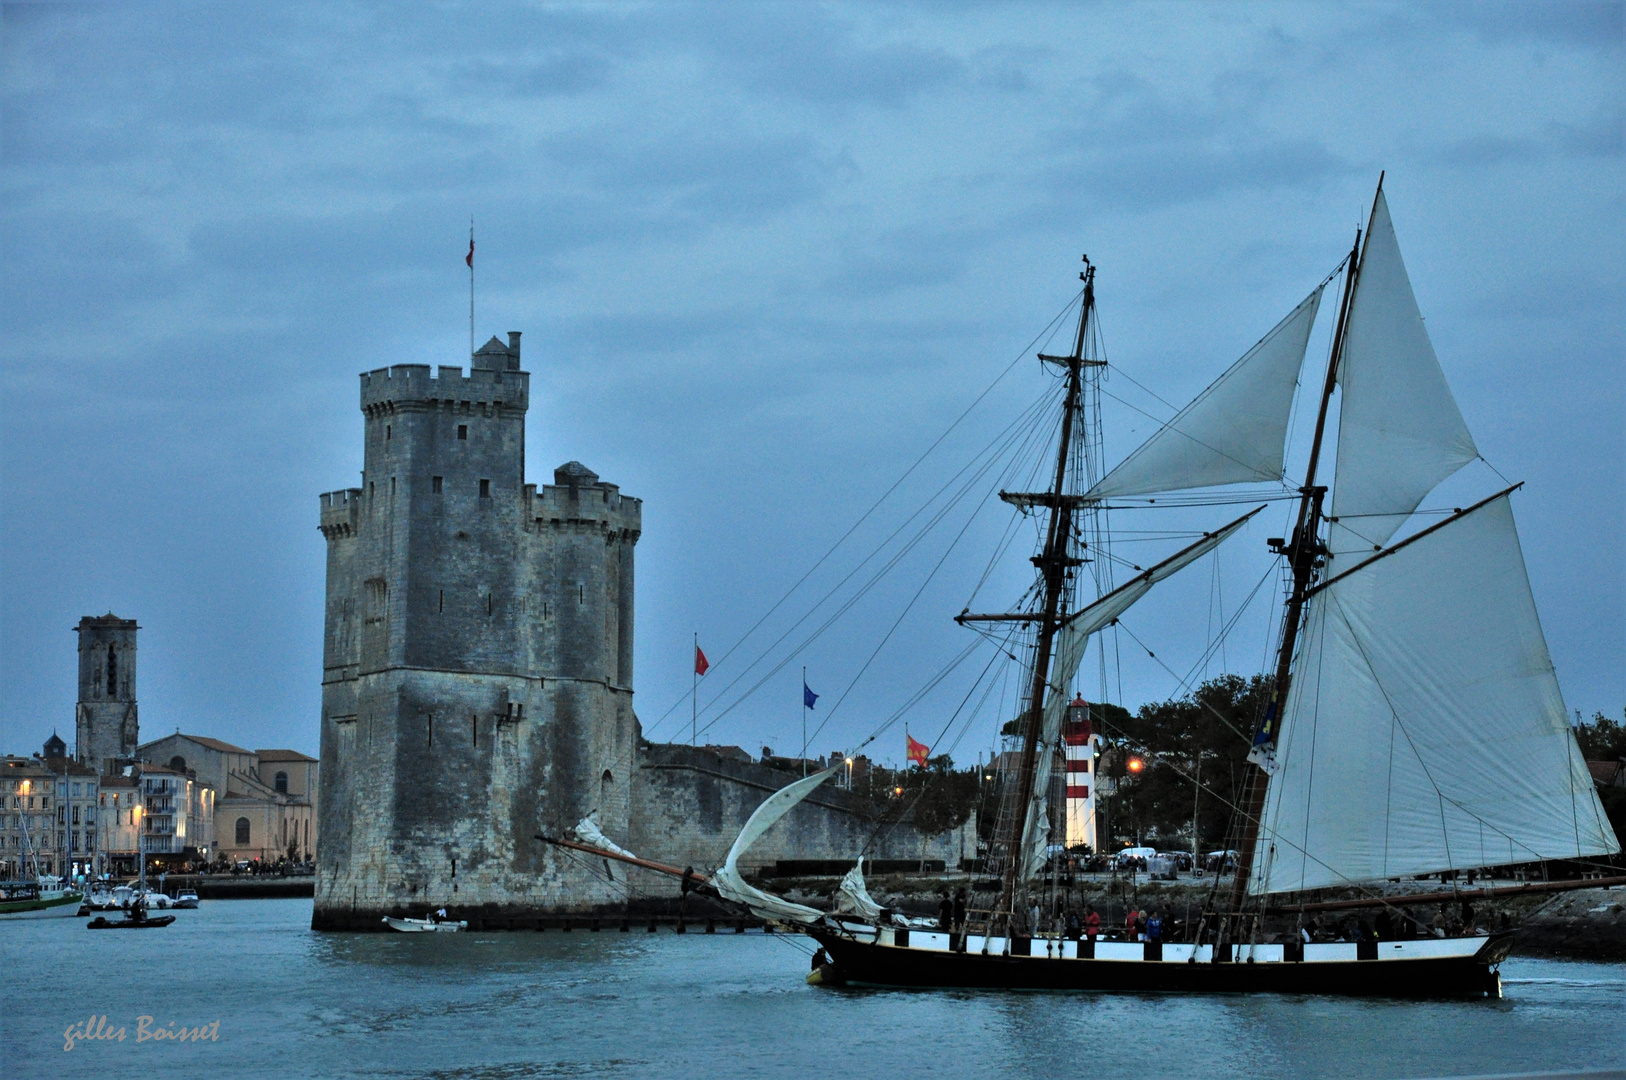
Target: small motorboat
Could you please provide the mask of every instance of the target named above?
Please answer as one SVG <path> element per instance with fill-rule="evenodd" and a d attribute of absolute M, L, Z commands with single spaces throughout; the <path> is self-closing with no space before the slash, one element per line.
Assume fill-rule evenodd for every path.
<path fill-rule="evenodd" d="M 195 890 L 186 887 L 178 892 L 173 901 L 173 907 L 179 909 L 197 909 L 199 905 L 199 897 Z"/>
<path fill-rule="evenodd" d="M 393 931 L 408 933 L 439 932 L 457 932 L 467 928 L 466 921 L 385 917 L 381 920 Z"/>
<path fill-rule="evenodd" d="M 175 921 L 175 916 L 169 915 L 146 918 L 127 918 L 119 920 L 109 920 L 102 916 L 98 916 L 87 923 L 87 929 L 130 929 L 153 928 L 168 926 Z"/>

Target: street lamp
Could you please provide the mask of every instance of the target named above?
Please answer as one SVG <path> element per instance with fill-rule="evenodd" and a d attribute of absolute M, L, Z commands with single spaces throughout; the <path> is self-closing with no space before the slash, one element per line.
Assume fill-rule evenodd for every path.
<path fill-rule="evenodd" d="M 1127 760 L 1126 767 L 1130 773 L 1138 775 L 1145 767 L 1145 763 L 1143 759 L 1137 756 L 1132 756 Z"/>

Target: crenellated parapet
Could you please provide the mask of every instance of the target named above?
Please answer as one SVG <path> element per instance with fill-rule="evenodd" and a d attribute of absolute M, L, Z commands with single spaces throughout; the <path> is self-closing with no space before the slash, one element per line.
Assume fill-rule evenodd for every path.
<path fill-rule="evenodd" d="M 319 498 L 320 506 L 320 520 L 319 529 L 328 541 L 354 536 L 357 531 L 363 493 L 361 488 L 351 488 L 321 494 Z"/>
<path fill-rule="evenodd" d="M 642 499 L 621 495 L 618 485 L 599 480 L 598 476 L 579 462 L 572 461 L 554 470 L 554 485 L 525 485 L 525 520 L 535 529 L 566 526 L 595 527 L 606 534 L 606 538 L 636 543 L 641 533 Z"/>
<path fill-rule="evenodd" d="M 430 365 L 400 364 L 361 374 L 361 410 L 369 419 L 398 411 L 434 409 L 488 416 L 509 412 L 525 413 L 528 409 L 529 373 L 513 369 L 500 370 L 475 367 L 465 375 L 462 367 L 442 365 L 433 370 Z"/>

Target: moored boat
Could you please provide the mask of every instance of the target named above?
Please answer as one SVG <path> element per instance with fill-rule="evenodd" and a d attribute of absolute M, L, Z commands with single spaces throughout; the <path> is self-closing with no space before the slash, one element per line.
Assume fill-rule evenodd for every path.
<path fill-rule="evenodd" d="M 66 886 L 58 879 L 47 876 L 31 881 L 0 882 L 0 919 L 26 919 L 75 916 L 79 914 L 84 898 L 80 892 Z"/>
<path fill-rule="evenodd" d="M 385 916 L 381 921 L 393 931 L 405 933 L 446 932 L 457 932 L 467 929 L 467 921 L 403 918 Z"/>

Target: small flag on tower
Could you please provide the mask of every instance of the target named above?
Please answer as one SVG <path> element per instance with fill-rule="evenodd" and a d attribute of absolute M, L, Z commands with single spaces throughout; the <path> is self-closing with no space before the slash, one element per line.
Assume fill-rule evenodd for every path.
<path fill-rule="evenodd" d="M 907 749 L 907 759 L 923 768 L 926 768 L 929 751 L 929 746 L 914 739 L 906 733 Z"/>
<path fill-rule="evenodd" d="M 466 263 L 471 270 L 472 268 L 475 246 L 474 240 L 471 234 L 468 254 L 466 257 Z"/>
<path fill-rule="evenodd" d="M 804 707 L 808 709 L 814 708 L 819 696 L 809 688 L 804 679 Z"/>
<path fill-rule="evenodd" d="M 697 676 L 704 676 L 709 668 L 709 662 L 700 647 L 696 644 L 695 648 L 694 671 Z"/>

